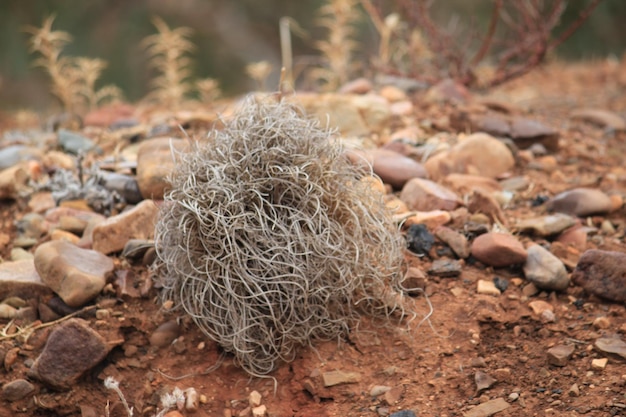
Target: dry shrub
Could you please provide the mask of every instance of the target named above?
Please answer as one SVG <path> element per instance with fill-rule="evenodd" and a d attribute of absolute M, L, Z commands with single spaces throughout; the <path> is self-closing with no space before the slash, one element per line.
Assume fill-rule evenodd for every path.
<path fill-rule="evenodd" d="M 156 263 L 157 280 L 163 287 L 163 297 L 183 309 L 208 336 L 234 355 L 235 361 L 249 373 L 258 376 L 269 374 L 280 361 L 293 361 L 298 346 L 311 344 L 313 340 L 338 338 L 345 335 L 356 323 L 361 311 L 388 318 L 394 310 L 402 312 L 402 298 L 398 292 L 403 260 L 404 242 L 383 203 L 381 195 L 360 179 L 369 174 L 349 164 L 340 145 L 332 137 L 332 132 L 319 126 L 318 122 L 305 118 L 296 107 L 274 98 L 248 98 L 223 130 L 211 132 L 209 143 L 195 145 L 191 152 L 176 154 L 177 164 L 171 178 L 172 186 L 161 209 L 156 231 L 156 246 L 159 259 Z"/>

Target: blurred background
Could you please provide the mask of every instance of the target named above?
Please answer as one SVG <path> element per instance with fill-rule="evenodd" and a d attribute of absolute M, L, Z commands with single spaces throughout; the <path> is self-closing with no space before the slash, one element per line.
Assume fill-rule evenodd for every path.
<path fill-rule="evenodd" d="M 269 80 L 270 86 L 277 85 L 280 56 L 278 21 L 282 16 L 290 16 L 300 27 L 306 36 L 292 36 L 294 58 L 303 62 L 316 61 L 315 41 L 324 38 L 326 31 L 316 23 L 317 10 L 325 2 L 321 0 L 294 1 L 289 0 L 1 0 L 0 5 L 0 108 L 6 110 L 25 108 L 45 110 L 56 101 L 49 91 L 49 79 L 44 70 L 33 66 L 35 56 L 29 52 L 28 34 L 23 31 L 25 26 L 40 26 L 47 15 L 56 14 L 53 29 L 68 32 L 74 39 L 63 51 L 67 55 L 103 58 L 108 64 L 98 85 L 113 83 L 120 87 L 129 101 L 139 100 L 150 90 L 149 81 L 152 75 L 141 40 L 156 31 L 150 19 L 156 15 L 161 16 L 171 28 L 186 26 L 193 30 L 192 41 L 195 45 L 192 71 L 195 78 L 216 77 L 226 95 L 240 94 L 256 87 L 245 73 L 246 64 L 262 60 L 270 62 L 275 70 Z M 591 17 L 570 39 L 558 48 L 556 56 L 567 60 L 622 58 L 626 45 L 626 0 L 604 0 Z M 469 21 L 479 28 L 488 23 L 493 0 L 448 0 L 433 2 L 433 14 L 443 26 L 456 19 Z M 377 49 L 377 34 L 368 17 L 359 7 L 361 16 L 357 34 L 360 58 L 364 60 Z M 561 21 L 563 26 L 575 19 L 588 1 L 570 1 Z"/>

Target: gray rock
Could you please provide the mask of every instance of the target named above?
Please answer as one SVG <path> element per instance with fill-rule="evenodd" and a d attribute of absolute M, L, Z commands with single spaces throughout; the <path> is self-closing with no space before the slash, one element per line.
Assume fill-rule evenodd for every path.
<path fill-rule="evenodd" d="M 17 379 L 2 385 L 2 397 L 6 400 L 10 402 L 17 401 L 24 398 L 30 394 L 35 391 L 35 386 L 29 382 L 23 379 Z"/>
<path fill-rule="evenodd" d="M 66 241 L 50 241 L 39 246 L 35 252 L 34 264 L 42 279 L 52 290 L 56 292 L 67 305 L 73 307 L 78 307 L 82 306 L 97 296 L 105 285 L 107 277 L 114 269 L 113 261 L 97 251 L 80 248 Z"/>
<path fill-rule="evenodd" d="M 36 148 L 33 148 L 22 145 L 13 145 L 0 149 L 0 170 L 3 170 L 26 160 L 37 160 L 41 159 L 43 155 L 42 151 Z"/>
<path fill-rule="evenodd" d="M 52 389 L 67 390 L 78 381 L 83 374 L 94 367 L 102 361 L 114 346 L 108 343 L 100 334 L 90 328 L 88 322 L 80 319 L 73 318 L 64 322 L 52 331 L 41 354 L 35 361 L 31 369 L 32 374 Z"/>
<path fill-rule="evenodd" d="M 401 410 L 390 414 L 390 416 L 388 417 L 417 417 L 415 413 L 411 410 Z"/>
<path fill-rule="evenodd" d="M 154 236 L 154 231 L 158 210 L 156 204 L 151 200 L 144 200 L 133 208 L 115 216 L 109 217 L 108 219 L 94 227 L 92 235 L 93 245 L 93 249 L 102 253 L 107 254 L 123 250 L 125 246 L 130 239 L 152 239 Z"/>
<path fill-rule="evenodd" d="M 97 149 L 96 144 L 90 139 L 80 134 L 64 129 L 60 129 L 58 132 L 58 140 L 61 147 L 67 152 L 74 154 L 78 154 L 82 152 L 86 152 Z"/>
<path fill-rule="evenodd" d="M 565 290 L 569 285 L 569 278 L 565 267 L 561 260 L 555 256 L 549 251 L 539 245 L 532 245 L 527 250 L 528 255 L 525 263 L 523 267 L 526 279 L 533 283 L 540 289 L 559 291 Z"/>
<path fill-rule="evenodd" d="M 493 386 L 497 381 L 497 380 L 486 373 L 482 371 L 476 371 L 474 378 L 476 386 L 477 391 L 480 392 L 489 388 Z"/>
<path fill-rule="evenodd" d="M 597 250 L 594 249 L 584 252 L 571 276 L 573 283 L 584 288 L 587 292 L 606 299 L 621 302 L 626 302 L 626 253 L 620 252 Z"/>
<path fill-rule="evenodd" d="M 573 119 L 577 119 L 617 131 L 626 131 L 626 121 L 616 113 L 600 109 L 578 109 L 569 116 Z"/>
<path fill-rule="evenodd" d="M 587 216 L 593 214 L 597 214 L 609 212 L 613 207 L 613 203 L 610 197 L 601 191 L 596 189 L 586 188 L 577 188 L 558 194 L 546 203 L 546 209 L 557 212 L 571 214 L 578 216 Z"/>
<path fill-rule="evenodd" d="M 99 182 L 108 190 L 117 192 L 128 204 L 136 204 L 143 200 L 136 178 L 131 176 L 112 172 L 102 171 L 99 174 Z"/>

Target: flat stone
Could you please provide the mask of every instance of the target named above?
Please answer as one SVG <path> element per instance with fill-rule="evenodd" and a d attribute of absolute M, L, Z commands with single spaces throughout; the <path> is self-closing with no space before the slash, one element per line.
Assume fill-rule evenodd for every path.
<path fill-rule="evenodd" d="M 0 263 L 0 299 L 4 299 L 11 296 L 18 296 L 25 299 L 36 298 L 40 296 L 52 294 L 52 290 L 43 282 L 36 269 L 33 259 L 25 259 Z"/>
<path fill-rule="evenodd" d="M 174 171 L 175 162 L 171 151 L 185 151 L 188 147 L 188 143 L 182 139 L 164 138 L 155 138 L 141 142 L 138 149 L 137 159 L 136 178 L 138 187 L 143 198 L 159 200 L 163 198 L 165 192 L 170 186 L 168 176 Z"/>
<path fill-rule="evenodd" d="M 604 370 L 606 367 L 608 363 L 608 358 L 596 358 L 591 360 L 591 368 L 595 370 Z"/>
<path fill-rule="evenodd" d="M 493 415 L 510 407 L 510 405 L 505 399 L 501 398 L 498 398 L 484 402 L 468 411 L 463 414 L 464 417 L 487 417 Z"/>
<path fill-rule="evenodd" d="M 398 215 L 399 218 L 405 227 L 409 227 L 418 224 L 422 224 L 429 228 L 435 228 L 450 223 L 451 219 L 451 215 L 449 211 L 439 210 L 433 210 L 424 212 L 420 211 L 414 211 L 408 212 Z"/>
<path fill-rule="evenodd" d="M 401 400 L 402 396 L 404 393 L 404 387 L 400 385 L 401 386 L 396 386 L 385 392 L 383 396 L 383 400 L 387 405 L 392 406 L 396 404 Z"/>
<path fill-rule="evenodd" d="M 618 338 L 614 338 L 604 337 L 596 340 L 594 344 L 595 348 L 601 352 L 610 354 L 619 359 L 626 360 L 626 342 Z"/>
<path fill-rule="evenodd" d="M 548 362 L 552 365 L 561 367 L 566 366 L 574 352 L 575 348 L 573 345 L 557 345 L 547 350 Z"/>
<path fill-rule="evenodd" d="M 422 211 L 443 210 L 450 211 L 458 207 L 461 203 L 460 198 L 452 191 L 430 180 L 419 178 L 412 178 L 404 186 L 400 194 L 400 199 L 405 202 L 409 210 Z"/>
<path fill-rule="evenodd" d="M 382 385 L 376 385 L 371 388 L 369 395 L 373 397 L 377 397 L 389 391 L 393 387 Z"/>
<path fill-rule="evenodd" d="M 34 259 L 35 267 L 42 279 L 52 290 L 56 292 L 69 307 L 81 307 L 98 295 L 106 283 L 107 276 L 114 270 L 114 264 L 111 259 L 96 251 L 83 249 L 63 240 L 45 242 L 36 249 Z"/>
<path fill-rule="evenodd" d="M 58 132 L 58 140 L 60 145 L 66 152 L 71 153 L 76 155 L 82 152 L 87 152 L 98 149 L 97 145 L 89 138 L 77 133 L 64 129 L 60 129 Z"/>
<path fill-rule="evenodd" d="M 554 308 L 552 305 L 545 301 L 541 300 L 534 300 L 530 302 L 529 301 L 528 305 L 533 311 L 535 315 L 542 316 L 547 311 L 553 312 Z"/>
<path fill-rule="evenodd" d="M 511 119 L 510 124 L 510 136 L 513 140 L 516 146 L 521 149 L 525 149 L 530 147 L 535 144 L 541 144 L 547 149 L 553 152 L 557 152 L 559 145 L 559 132 L 553 128 L 539 121 L 530 119 L 524 117 L 516 116 Z"/>
<path fill-rule="evenodd" d="M 448 227 L 440 226 L 434 229 L 434 235 L 443 242 L 447 244 L 458 257 L 464 259 L 470 256 L 470 244 L 465 236 Z"/>
<path fill-rule="evenodd" d="M 493 386 L 497 381 L 497 380 L 486 373 L 482 371 L 476 371 L 474 377 L 475 382 L 477 391 L 480 392 L 485 390 Z"/>
<path fill-rule="evenodd" d="M 552 291 L 562 291 L 568 288 L 570 281 L 567 271 L 562 261 L 540 245 L 535 244 L 527 248 L 527 258 L 523 268 L 527 280 L 533 283 L 540 289 Z"/>
<path fill-rule="evenodd" d="M 90 328 L 88 322 L 80 319 L 71 318 L 53 329 L 42 352 L 35 361 L 31 369 L 32 374 L 52 389 L 65 390 L 70 389 L 80 378 L 86 372 L 101 362 L 113 347 L 99 334 Z"/>
<path fill-rule="evenodd" d="M 570 117 L 573 119 L 577 119 L 607 128 L 620 131 L 626 131 L 626 121 L 622 117 L 615 113 L 610 111 L 599 109 L 579 109 L 571 113 Z"/>
<path fill-rule="evenodd" d="M 577 219 L 569 215 L 562 213 L 556 213 L 551 215 L 535 217 L 520 221 L 516 226 L 517 230 L 524 232 L 529 232 L 541 236 L 549 236 L 558 234 L 571 227 L 577 224 Z"/>
<path fill-rule="evenodd" d="M 483 280 L 479 279 L 477 283 L 477 293 L 480 294 L 484 294 L 488 295 L 499 296 L 501 293 L 500 289 L 497 288 L 493 281 Z"/>
<path fill-rule="evenodd" d="M 380 148 L 366 151 L 366 158 L 371 160 L 374 173 L 377 175 L 386 183 L 397 189 L 401 189 L 411 178 L 425 178 L 427 175 L 425 168 L 419 163 L 413 159 L 391 150 Z"/>
<path fill-rule="evenodd" d="M 135 207 L 120 214 L 111 217 L 94 227 L 92 236 L 93 242 L 93 249 L 102 253 L 107 254 L 121 251 L 130 239 L 152 239 L 154 236 L 154 231 L 158 210 L 156 204 L 151 200 L 144 200 Z"/>
<path fill-rule="evenodd" d="M 322 373 L 323 383 L 325 387 L 329 387 L 342 384 L 357 383 L 361 381 L 361 374 L 357 372 L 349 372 L 338 370 L 334 371 L 330 371 Z"/>
<path fill-rule="evenodd" d="M 485 133 L 475 133 L 462 140 L 449 150 L 439 153 L 427 160 L 424 166 L 432 179 L 437 180 L 453 173 L 460 173 L 483 176 L 493 178 L 510 171 L 516 164 L 512 153 L 504 143 Z"/>
<path fill-rule="evenodd" d="M 462 270 L 463 263 L 459 260 L 437 259 L 432 264 L 428 271 L 428 274 L 441 277 L 456 277 L 461 274 Z"/>
<path fill-rule="evenodd" d="M 626 302 L 626 253 L 611 251 L 606 251 L 593 249 L 584 252 L 574 270 L 571 277 L 573 283 L 584 288 L 587 292 L 606 299 L 619 302 Z"/>
<path fill-rule="evenodd" d="M 504 267 L 513 265 L 522 264 L 526 261 L 527 253 L 522 244 L 514 236 L 507 234 L 494 232 L 490 232 L 479 236 L 473 241 L 471 249 L 472 254 L 476 259 L 485 264 L 496 267 Z"/>
<path fill-rule="evenodd" d="M 586 216 L 594 214 L 600 214 L 610 212 L 614 204 L 611 198 L 603 192 L 597 189 L 585 188 L 577 188 L 558 194 L 546 203 L 546 208 L 551 211 L 572 214 L 578 216 Z"/>
<path fill-rule="evenodd" d="M 26 380 L 22 379 L 17 379 L 10 382 L 6 383 L 2 386 L 2 398 L 8 401 L 12 402 L 20 400 L 24 398 L 35 391 L 35 386 Z"/>
<path fill-rule="evenodd" d="M 21 145 L 11 145 L 0 149 L 0 171 L 11 167 L 27 160 L 40 160 L 43 156 L 43 152 L 39 149 L 32 147 Z"/>

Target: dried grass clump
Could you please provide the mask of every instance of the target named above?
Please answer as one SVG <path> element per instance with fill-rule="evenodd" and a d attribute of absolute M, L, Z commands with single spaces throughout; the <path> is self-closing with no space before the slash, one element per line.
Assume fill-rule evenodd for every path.
<path fill-rule="evenodd" d="M 159 259 L 156 263 L 157 280 L 164 286 L 163 297 L 185 310 L 208 336 L 234 355 L 236 362 L 252 375 L 262 376 L 272 371 L 279 361 L 293 361 L 298 346 L 309 345 L 315 340 L 342 337 L 356 324 L 360 311 L 388 318 L 393 311 L 402 311 L 402 299 L 398 292 L 403 258 L 404 242 L 383 203 L 381 195 L 360 179 L 368 174 L 348 163 L 339 144 L 331 140 L 332 132 L 319 126 L 318 122 L 307 119 L 292 105 L 273 99 L 248 98 L 234 117 L 223 130 L 211 132 L 209 144 L 197 145 L 191 152 L 176 154 L 177 166 L 171 178 L 172 188 L 165 198 L 156 229 L 156 247 Z"/>

